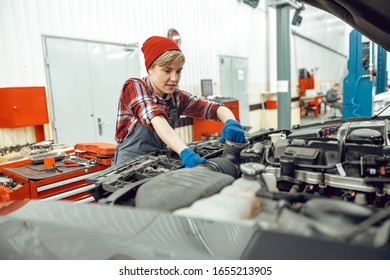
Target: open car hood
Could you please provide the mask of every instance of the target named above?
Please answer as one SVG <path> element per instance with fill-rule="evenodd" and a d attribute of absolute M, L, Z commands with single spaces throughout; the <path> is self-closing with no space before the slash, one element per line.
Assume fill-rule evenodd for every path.
<path fill-rule="evenodd" d="M 298 1 L 318 8 L 328 12 L 336 16 L 344 21 L 367 37 L 387 50 L 390 51 L 390 6 L 388 0 L 352 0 L 354 1 L 346 0 L 300 0 Z"/>

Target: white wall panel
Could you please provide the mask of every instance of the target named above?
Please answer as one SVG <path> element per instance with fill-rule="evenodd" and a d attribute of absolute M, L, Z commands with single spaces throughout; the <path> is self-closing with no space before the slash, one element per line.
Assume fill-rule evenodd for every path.
<path fill-rule="evenodd" d="M 200 80 L 206 78 L 214 79 L 217 94 L 219 89 L 219 76 L 218 55 L 248 58 L 248 76 L 250 101 L 256 103 L 258 91 L 269 91 L 275 77 L 276 56 L 275 51 L 275 17 L 272 8 L 267 8 L 266 1 L 260 1 L 259 6 L 255 9 L 238 0 L 0 0 L 0 87 L 27 86 L 46 86 L 46 81 L 41 36 L 43 34 L 121 43 L 142 43 L 151 35 L 166 36 L 167 30 L 173 27 L 179 31 L 182 37 L 182 48 L 187 60 L 182 76 L 181 87 L 195 94 L 200 94 Z M 9 140 L 5 141 L 4 131 L 0 128 L 0 146 L 9 145 Z M 28 137 L 17 137 L 16 143 L 21 139 L 32 138 Z M 145 70 L 141 66 L 141 73 L 146 74 Z M 310 21 L 304 17 L 303 23 Z M 142 56 L 140 64 L 144 66 Z M 332 44 L 331 36 L 328 44 Z M 254 124 L 255 129 L 260 127 Z"/>
<path fill-rule="evenodd" d="M 292 35 L 291 47 L 292 49 L 292 68 L 293 72 L 292 79 L 298 80 L 298 72 L 300 68 L 305 68 L 308 70 L 314 70 L 314 76 L 317 90 L 321 90 L 321 83 L 328 83 L 331 87 L 334 82 L 339 82 L 342 86 L 342 81 L 347 73 L 348 48 L 349 44 L 348 39 L 349 33 L 351 29 L 347 24 L 330 14 L 306 5 L 306 9 L 300 14 L 303 18 L 301 25 L 293 28 L 297 33 L 305 35 L 302 37 L 296 35 Z M 309 38 L 312 42 L 304 38 L 305 37 Z"/>
<path fill-rule="evenodd" d="M 41 42 L 40 36 L 43 34 L 127 43 L 142 42 L 152 34 L 164 36 L 169 28 L 174 27 L 182 34 L 182 48 L 187 57 L 188 63 L 184 72 L 182 84 L 187 85 L 198 84 L 201 78 L 215 76 L 218 72 L 216 58 L 218 54 L 245 57 L 266 57 L 264 52 L 266 41 L 262 39 L 265 33 L 266 19 L 266 11 L 260 8 L 255 9 L 237 1 L 216 0 L 212 1 L 204 0 L 187 1 L 173 0 L 82 0 L 0 0 L 1 40 L 6 44 L 1 44 L 0 49 L 5 56 L 0 68 L 1 73 L 4 78 L 0 82 L 0 86 L 27 85 L 45 84 Z"/>

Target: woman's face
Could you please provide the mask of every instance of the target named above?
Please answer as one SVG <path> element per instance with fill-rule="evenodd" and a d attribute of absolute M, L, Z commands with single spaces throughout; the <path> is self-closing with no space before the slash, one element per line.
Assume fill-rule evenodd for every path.
<path fill-rule="evenodd" d="M 165 94 L 172 94 L 179 82 L 181 77 L 181 73 L 183 68 L 183 63 L 179 61 L 180 62 L 173 62 L 163 67 L 156 65 L 150 67 L 148 72 L 152 86 L 155 92 L 161 97 Z"/>

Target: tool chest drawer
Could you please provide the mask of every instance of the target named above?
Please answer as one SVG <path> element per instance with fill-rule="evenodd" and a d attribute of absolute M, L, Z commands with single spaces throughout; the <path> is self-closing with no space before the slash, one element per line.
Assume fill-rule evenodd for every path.
<path fill-rule="evenodd" d="M 59 172 L 55 170 L 48 171 L 44 169 L 43 164 L 34 164 L 28 163 L 22 166 L 6 167 L 0 168 L 0 201 L 18 200 L 25 199 L 35 199 L 56 200 L 63 199 L 77 201 L 81 200 L 92 201 L 93 199 L 88 191 L 96 187 L 85 180 L 95 172 L 105 169 L 108 166 L 98 165 L 87 167 L 83 166 L 64 168 Z M 10 183 L 12 179 L 15 183 Z"/>

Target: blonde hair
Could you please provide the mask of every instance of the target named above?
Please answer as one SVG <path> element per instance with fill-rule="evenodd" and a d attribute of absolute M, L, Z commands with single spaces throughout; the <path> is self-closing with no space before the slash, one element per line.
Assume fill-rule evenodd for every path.
<path fill-rule="evenodd" d="M 152 64 L 150 67 L 151 68 L 155 65 L 157 65 L 161 67 L 164 67 L 171 63 L 176 62 L 182 62 L 184 65 L 185 61 L 185 57 L 184 55 L 181 51 L 173 50 L 169 50 L 160 55 Z"/>

